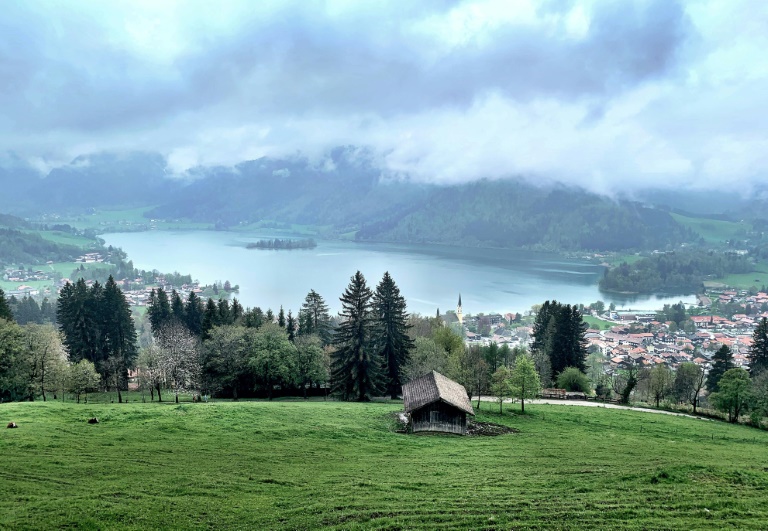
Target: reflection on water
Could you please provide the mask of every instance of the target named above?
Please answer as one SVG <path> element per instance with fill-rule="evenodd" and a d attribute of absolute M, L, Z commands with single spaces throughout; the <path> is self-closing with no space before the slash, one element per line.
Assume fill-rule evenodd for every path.
<path fill-rule="evenodd" d="M 655 309 L 678 300 L 693 303 L 693 296 L 643 297 L 600 293 L 596 285 L 604 269 L 598 265 L 564 259 L 560 256 L 534 252 L 491 249 L 467 249 L 442 246 L 351 242 L 318 240 L 316 249 L 270 250 L 245 249 L 247 243 L 266 238 L 282 237 L 267 232 L 241 233 L 202 231 L 176 232 L 154 231 L 143 233 L 119 233 L 102 235 L 107 244 L 123 248 L 137 268 L 188 273 L 205 283 L 228 280 L 240 286 L 239 300 L 245 305 L 298 311 L 307 292 L 312 288 L 324 297 L 333 311 L 341 309 L 338 299 L 357 270 L 361 270 L 373 289 L 385 271 L 389 271 L 405 296 L 410 311 L 433 315 L 438 308 L 443 312 L 454 308 L 460 292 L 465 313 L 527 311 L 534 304 L 553 299 L 567 303 L 590 303 L 600 299 L 624 309 Z"/>

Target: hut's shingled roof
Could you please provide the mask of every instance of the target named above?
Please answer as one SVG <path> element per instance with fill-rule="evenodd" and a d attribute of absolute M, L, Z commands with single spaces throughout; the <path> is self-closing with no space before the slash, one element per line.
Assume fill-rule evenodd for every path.
<path fill-rule="evenodd" d="M 449 379 L 436 371 L 433 371 L 425 375 L 403 385 L 403 398 L 405 411 L 409 413 L 434 402 L 441 401 L 453 406 L 469 414 L 474 415 L 474 411 L 467 395 L 465 388 L 460 384 Z"/>

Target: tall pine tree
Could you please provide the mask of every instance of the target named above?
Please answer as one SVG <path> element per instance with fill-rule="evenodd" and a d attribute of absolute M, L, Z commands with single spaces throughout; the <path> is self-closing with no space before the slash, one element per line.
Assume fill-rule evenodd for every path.
<path fill-rule="evenodd" d="M 342 304 L 341 321 L 334 338 L 334 345 L 336 349 L 332 356 L 331 365 L 331 390 L 345 400 L 367 401 L 382 389 L 382 361 L 372 344 L 372 338 L 375 321 L 372 309 L 372 292 L 367 286 L 364 276 L 358 271 L 352 278 L 340 300 Z"/>
<path fill-rule="evenodd" d="M 768 320 L 764 316 L 759 322 L 753 333 L 753 341 L 748 355 L 751 375 L 753 377 L 768 368 Z"/>
<path fill-rule="evenodd" d="M 402 387 L 402 369 L 410 358 L 410 352 L 414 347 L 414 342 L 408 335 L 408 315 L 406 311 L 406 302 L 399 289 L 387 271 L 386 271 L 373 296 L 373 304 L 374 314 L 377 321 L 374 330 L 373 342 L 384 363 L 384 368 L 386 372 L 386 390 L 392 399 L 397 399 Z"/>
<path fill-rule="evenodd" d="M 729 370 L 735 368 L 735 366 L 731 349 L 726 345 L 722 345 L 718 351 L 717 350 L 712 359 L 712 365 L 707 376 L 706 386 L 709 393 L 718 392 L 719 388 L 719 382 L 723 375 Z"/>

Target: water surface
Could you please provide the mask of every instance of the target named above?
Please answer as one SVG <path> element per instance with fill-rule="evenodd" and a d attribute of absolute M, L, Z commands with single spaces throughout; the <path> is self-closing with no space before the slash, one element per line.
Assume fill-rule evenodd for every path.
<path fill-rule="evenodd" d="M 695 303 L 693 296 L 654 297 L 628 297 L 601 293 L 596 286 L 604 268 L 595 264 L 565 259 L 557 255 L 524 251 L 455 248 L 443 246 L 317 240 L 317 248 L 301 250 L 271 250 L 245 249 L 247 243 L 276 236 L 265 232 L 251 233 L 203 231 L 151 231 L 138 233 L 113 233 L 102 235 L 107 244 L 123 248 L 137 268 L 186 273 L 204 283 L 229 280 L 240 287 L 238 298 L 244 306 L 278 309 L 281 305 L 296 312 L 311 288 L 321 294 L 334 312 L 340 309 L 339 298 L 357 269 L 362 272 L 373 290 L 385 271 L 390 272 L 407 301 L 409 311 L 429 315 L 454 309 L 461 293 L 464 313 L 525 312 L 533 305 L 551 299 L 573 304 L 588 304 L 596 301 L 615 302 L 619 309 L 655 309 L 680 300 Z"/>

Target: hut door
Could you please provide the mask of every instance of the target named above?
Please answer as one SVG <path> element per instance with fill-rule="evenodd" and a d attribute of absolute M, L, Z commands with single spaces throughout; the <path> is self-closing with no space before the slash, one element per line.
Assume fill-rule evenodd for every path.
<path fill-rule="evenodd" d="M 439 411 L 433 411 L 430 411 L 430 423 L 438 423 L 440 419 L 439 418 Z"/>

